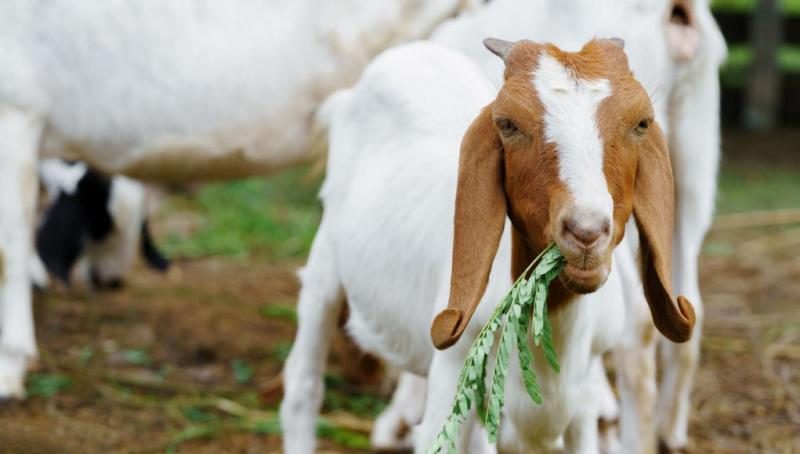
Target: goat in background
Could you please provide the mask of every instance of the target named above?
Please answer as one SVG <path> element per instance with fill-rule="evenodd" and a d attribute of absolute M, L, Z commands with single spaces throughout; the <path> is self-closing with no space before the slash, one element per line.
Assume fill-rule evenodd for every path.
<path fill-rule="evenodd" d="M 441 21 L 472 3 L 468 0 L 404 0 L 373 2 L 350 0 L 240 0 L 233 2 L 202 0 L 95 2 L 91 0 L 5 0 L 0 18 L 0 194 L 0 345 L 0 398 L 23 397 L 25 368 L 37 355 L 31 300 L 30 270 L 35 259 L 32 237 L 37 189 L 37 161 L 42 157 L 81 160 L 107 174 L 123 174 L 144 180 L 173 181 L 220 179 L 263 174 L 311 157 L 311 128 L 315 107 L 332 91 L 353 82 L 370 58 L 391 44 L 426 35 Z"/>

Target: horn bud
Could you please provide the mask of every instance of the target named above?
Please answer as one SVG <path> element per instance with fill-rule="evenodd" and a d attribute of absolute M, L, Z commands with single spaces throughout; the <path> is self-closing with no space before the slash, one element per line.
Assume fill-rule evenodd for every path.
<path fill-rule="evenodd" d="M 490 51 L 505 61 L 508 54 L 514 44 L 514 42 L 507 41 L 495 38 L 486 38 L 483 42 L 484 46 Z"/>

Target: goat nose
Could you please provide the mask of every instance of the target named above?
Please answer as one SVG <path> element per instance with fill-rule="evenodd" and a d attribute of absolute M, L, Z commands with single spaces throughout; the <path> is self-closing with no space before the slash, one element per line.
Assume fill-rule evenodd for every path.
<path fill-rule="evenodd" d="M 607 236 L 610 232 L 610 223 L 608 219 L 604 219 L 598 222 L 589 224 L 579 222 L 573 218 L 564 219 L 564 232 L 566 237 L 572 237 L 581 247 L 588 248 L 594 246 L 602 236 Z"/>

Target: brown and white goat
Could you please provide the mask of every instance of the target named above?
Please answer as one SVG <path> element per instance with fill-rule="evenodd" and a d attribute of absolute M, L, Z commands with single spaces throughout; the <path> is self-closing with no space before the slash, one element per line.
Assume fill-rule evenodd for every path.
<path fill-rule="evenodd" d="M 280 411 L 286 452 L 312 452 L 316 416 L 322 399 L 322 375 L 329 338 L 346 294 L 350 313 L 348 328 L 359 345 L 395 366 L 429 378 L 423 422 L 413 432 L 416 451 L 428 449 L 450 408 L 459 371 L 468 347 L 516 276 L 548 244 L 555 240 L 569 263 L 552 288 L 548 303 L 562 369 L 559 375 L 547 370 L 539 354 L 535 365 L 545 403 L 537 407 L 527 398 L 517 362 L 512 358 L 506 388 L 506 408 L 498 446 L 505 452 L 555 446 L 563 436 L 567 451 L 597 453 L 597 406 L 593 385 L 600 355 L 620 341 L 625 320 L 623 290 L 612 258 L 632 261 L 632 257 L 614 253 L 632 213 L 642 236 L 641 272 L 652 317 L 659 330 L 676 343 L 689 339 L 695 318 L 692 307 L 684 298 L 672 299 L 670 279 L 674 190 L 668 151 L 648 96 L 629 69 L 621 40 L 593 40 L 576 53 L 563 52 L 554 45 L 486 40 L 487 47 L 505 62 L 505 82 L 497 95 L 473 61 L 432 43 L 415 43 L 385 52 L 368 67 L 357 86 L 332 98 L 321 113 L 330 125 L 328 174 L 321 193 L 325 210 L 302 280 L 297 338 L 285 368 L 285 398 Z M 465 451 L 471 430 L 464 429 L 460 452 Z"/>

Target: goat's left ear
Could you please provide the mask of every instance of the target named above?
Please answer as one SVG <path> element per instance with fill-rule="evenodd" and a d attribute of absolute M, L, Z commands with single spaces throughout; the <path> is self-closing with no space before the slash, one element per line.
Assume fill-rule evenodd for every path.
<path fill-rule="evenodd" d="M 503 165 L 502 144 L 492 120 L 492 104 L 488 104 L 468 128 L 462 142 L 455 204 L 454 233 L 450 293 L 447 307 L 436 316 L 431 327 L 431 336 L 435 347 L 439 349 L 447 348 L 457 342 L 468 324 L 484 293 L 503 230 L 507 211 L 505 194 L 503 188 Z"/>
<path fill-rule="evenodd" d="M 639 157 L 634 198 L 634 213 L 640 236 L 641 269 L 645 295 L 648 302 L 655 325 L 661 333 L 673 342 L 685 342 L 691 337 L 695 319 L 694 309 L 689 301 L 682 296 L 674 300 L 671 289 L 671 262 L 674 219 L 675 190 L 669 153 L 665 139 L 658 125 L 653 122 L 645 138 Z"/>

